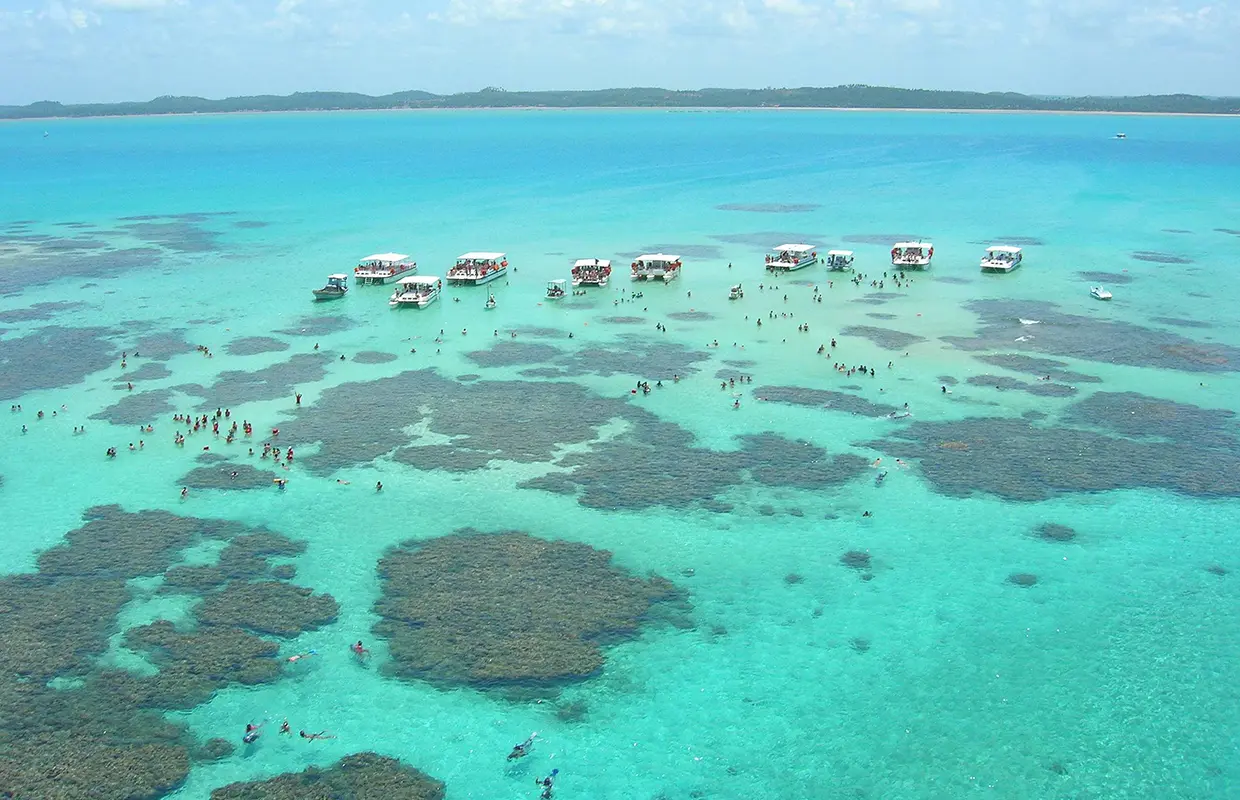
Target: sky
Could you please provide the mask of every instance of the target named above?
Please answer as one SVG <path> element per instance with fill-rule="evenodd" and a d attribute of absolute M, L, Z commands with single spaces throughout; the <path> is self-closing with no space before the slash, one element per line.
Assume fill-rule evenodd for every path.
<path fill-rule="evenodd" d="M 375 95 L 412 88 L 444 93 L 494 86 L 512 90 L 658 86 L 667 88 L 828 86 L 857 83 L 915 88 L 1011 91 L 1053 95 L 1174 93 L 1240 95 L 1240 0 L 900 0 L 208 0 L 0 0 L 0 104 L 144 100 L 163 95 L 227 96 L 321 90 L 357 91 Z"/>

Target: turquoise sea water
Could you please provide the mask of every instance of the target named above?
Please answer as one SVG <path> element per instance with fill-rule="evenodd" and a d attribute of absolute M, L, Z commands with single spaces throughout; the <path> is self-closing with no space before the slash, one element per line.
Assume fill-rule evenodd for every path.
<path fill-rule="evenodd" d="M 1204 433 L 1186 407 L 1240 412 L 1240 291 L 1231 276 L 1240 243 L 1240 121 L 1229 119 L 811 112 L 517 112 L 279 115 L 59 121 L 0 125 L 1 360 L 11 416 L 0 437 L 0 566 L 24 573 L 94 506 L 109 504 L 266 526 L 305 543 L 294 581 L 338 600 L 338 621 L 280 644 L 282 654 L 319 650 L 269 684 L 221 688 L 208 703 L 167 715 L 200 737 L 239 741 L 244 724 L 266 717 L 339 737 L 314 744 L 267 734 L 257 747 L 195 766 L 172 798 L 206 798 L 214 787 L 324 764 L 366 749 L 397 757 L 446 782 L 448 798 L 537 797 L 531 779 L 559 767 L 555 798 L 1199 798 L 1240 796 L 1240 652 L 1237 470 L 1226 456 L 1174 461 L 1164 453 L 1228 448 L 1240 426 L 1225 413 Z M 445 536 L 458 529 L 515 530 L 608 550 L 622 569 L 665 576 L 689 594 L 691 625 L 653 625 L 607 649 L 603 671 L 542 701 L 388 677 L 385 644 L 375 633 L 376 561 L 396 542 Z M 338 387 L 426 368 L 477 393 L 476 440 L 510 443 L 528 422 L 521 403 L 490 403 L 489 381 L 518 381 L 533 405 L 548 382 L 569 381 L 652 415 L 587 421 L 572 403 L 558 409 L 565 431 L 608 423 L 540 460 L 497 458 L 479 470 L 418 469 L 389 457 L 314 469 L 331 443 L 299 442 L 287 489 L 178 491 L 205 445 L 240 464 L 273 426 L 297 432 L 294 386 L 308 415 Z M 657 419 L 681 426 L 702 450 L 737 452 L 743 435 L 769 433 L 884 464 L 837 485 L 786 485 L 745 476 L 713 487 L 685 460 L 684 473 L 602 486 L 619 500 L 603 508 L 519 483 L 566 467 L 549 464 Z M 499 308 L 484 311 L 487 288 L 451 288 L 428 310 L 388 309 L 386 289 L 359 286 L 338 303 L 313 304 L 309 291 L 368 252 L 411 252 L 425 274 L 442 274 L 461 251 L 504 250 L 517 271 L 492 285 Z M 203 413 L 219 404 L 256 425 L 255 440 L 228 445 L 204 432 L 175 447 L 173 410 L 150 413 L 153 434 L 92 417 L 122 400 L 164 391 L 174 410 Z M 950 491 L 930 459 L 972 418 L 1024 419 L 1081 446 L 973 439 L 979 492 Z M 449 443 L 432 402 L 414 395 L 352 404 L 384 449 Z M 819 266 L 772 281 L 761 269 L 765 249 L 788 240 L 856 250 L 861 287 Z M 119 645 L 122 630 L 164 618 L 185 626 L 190 609 L 137 580 L 101 666 L 140 662 Z M 760 400 L 771 386 L 816 388 L 910 410 L 906 420 Z M 934 266 L 901 288 L 878 289 L 891 243 L 908 235 L 935 242 Z M 573 258 L 614 258 L 612 284 L 556 304 L 542 299 L 546 280 L 566 277 Z M 628 300 L 627 261 L 654 249 L 684 253 L 683 278 Z M 1134 431 L 1069 416 L 1095 393 L 1143 395 Z M 1020 354 L 1062 361 L 1064 397 L 1037 393 L 1044 383 L 978 356 Z M 1025 266 L 1007 277 L 979 274 L 981 250 L 1001 241 L 1025 244 Z M 1103 456 L 1085 431 L 1141 445 L 1142 470 Z M 902 451 L 899 434 L 943 422 L 926 452 Z M 537 342 L 560 352 L 503 363 L 486 355 Z M 995 464 L 1039 457 L 1040 471 L 994 482 Z M 269 336 L 288 348 L 240 356 L 229 342 Z M 536 729 L 541 741 L 516 768 L 503 760 L 510 747 Z M 853 330 L 860 325 L 921 337 L 885 346 Z M 1047 521 L 1075 528 L 1072 541 L 1045 541 L 1031 532 Z M 1035 392 L 966 382 L 979 374 L 1016 379 Z M 869 578 L 839 562 L 847 550 L 870 553 Z M 361 669 L 346 646 L 362 637 L 376 653 Z M 669 481 L 706 494 L 657 502 Z M 875 366 L 875 377 L 843 376 L 832 362 Z M 166 360 L 118 357 L 144 340 Z M 1108 305 L 1087 295 L 1101 281 L 1116 294 Z M 266 369 L 313 354 L 316 368 Z M 665 383 L 648 395 L 629 393 L 640 378 Z M 129 390 L 119 376 L 158 363 Z M 579 720 L 555 714 L 570 701 L 587 710 Z M 754 377 L 723 390 L 716 374 Z M 943 467 L 967 483 L 968 461 Z M 726 289 L 739 281 L 746 298 L 730 303 Z"/>

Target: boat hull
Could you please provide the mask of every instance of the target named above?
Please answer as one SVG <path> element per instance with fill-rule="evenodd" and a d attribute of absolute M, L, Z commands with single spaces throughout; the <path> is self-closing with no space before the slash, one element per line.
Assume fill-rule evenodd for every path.
<path fill-rule="evenodd" d="M 891 263 L 893 267 L 904 269 L 928 269 L 931 264 L 931 260 L 922 258 L 924 259 L 905 260 L 901 259 L 893 259 Z"/>
<path fill-rule="evenodd" d="M 630 275 L 633 280 L 644 281 L 652 281 L 657 280 L 665 282 L 669 282 L 675 279 L 679 275 L 679 270 L 671 270 L 656 273 L 652 272 L 635 272 Z"/>
<path fill-rule="evenodd" d="M 416 268 L 403 270 L 390 273 L 384 272 L 354 271 L 354 282 L 359 285 L 382 285 L 393 282 L 401 278 L 413 275 L 417 272 Z"/>
<path fill-rule="evenodd" d="M 982 272 L 987 273 L 1000 273 L 1004 274 L 1009 273 L 1016 269 L 1018 265 L 1014 265 L 1010 264 L 1006 265 L 984 264 L 981 267 Z"/>
<path fill-rule="evenodd" d="M 507 267 L 501 267 L 480 276 L 472 275 L 468 275 L 454 276 L 449 274 L 446 279 L 451 285 L 481 285 L 494 280 L 507 273 Z"/>
<path fill-rule="evenodd" d="M 339 299 L 344 297 L 346 293 L 344 292 L 324 292 L 320 290 L 313 290 L 312 293 L 316 301 L 326 301 Z"/>
<path fill-rule="evenodd" d="M 774 261 L 766 263 L 766 269 L 773 273 L 796 271 L 819 263 L 820 259 L 816 257 L 812 257 L 796 262 L 784 262 Z"/>

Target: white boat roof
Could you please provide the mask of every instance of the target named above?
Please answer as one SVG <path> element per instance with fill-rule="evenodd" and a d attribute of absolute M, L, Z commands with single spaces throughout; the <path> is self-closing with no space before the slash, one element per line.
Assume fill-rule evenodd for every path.
<path fill-rule="evenodd" d="M 997 245 L 986 248 L 988 253 L 1005 253 L 1016 254 L 1022 252 L 1021 248 L 1019 247 L 1003 245 Z"/>
<path fill-rule="evenodd" d="M 850 250 L 830 250 L 828 254 L 829 256 L 834 255 L 853 256 L 854 252 Z"/>
<path fill-rule="evenodd" d="M 590 266 L 611 266 L 611 260 L 587 258 L 585 259 L 578 259 L 574 264 L 575 267 Z"/>
<path fill-rule="evenodd" d="M 934 246 L 930 243 L 920 242 L 903 242 L 894 244 L 894 247 L 903 249 L 916 248 L 924 249 Z"/>
<path fill-rule="evenodd" d="M 680 261 L 681 256 L 658 253 L 659 254 L 649 254 L 638 256 L 637 260 L 646 261 L 660 261 L 675 262 Z"/>
<path fill-rule="evenodd" d="M 811 252 L 814 250 L 814 246 L 807 244 L 784 244 L 777 247 L 775 251 L 786 252 L 795 252 L 800 253 Z"/>
<path fill-rule="evenodd" d="M 504 258 L 505 254 L 501 252 L 468 252 L 458 257 L 458 260 L 499 260 Z"/>
<path fill-rule="evenodd" d="M 328 276 L 328 280 L 347 280 L 348 275 L 336 273 L 338 274 L 333 274 Z"/>
<path fill-rule="evenodd" d="M 566 283 L 566 281 L 562 279 L 555 279 L 548 282 L 551 285 L 562 285 Z"/>
<path fill-rule="evenodd" d="M 409 276 L 401 279 L 397 281 L 397 284 L 409 285 L 418 284 L 434 284 L 438 282 L 439 278 L 435 276 Z"/>
<path fill-rule="evenodd" d="M 386 261 L 399 262 L 409 258 L 408 254 L 388 253 L 381 253 L 368 256 L 362 259 L 362 262 L 381 261 Z"/>

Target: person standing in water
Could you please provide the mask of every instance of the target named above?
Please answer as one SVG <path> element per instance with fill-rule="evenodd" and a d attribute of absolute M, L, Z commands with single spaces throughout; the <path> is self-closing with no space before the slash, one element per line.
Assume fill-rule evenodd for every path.
<path fill-rule="evenodd" d="M 350 648 L 359 662 L 364 662 L 370 656 L 370 651 L 363 646 L 363 642 L 360 640 L 353 644 Z"/>
<path fill-rule="evenodd" d="M 558 769 L 553 769 L 550 774 L 542 779 L 536 779 L 536 784 L 542 787 L 543 791 L 540 794 L 540 800 L 551 800 L 554 782 L 558 773 Z"/>

